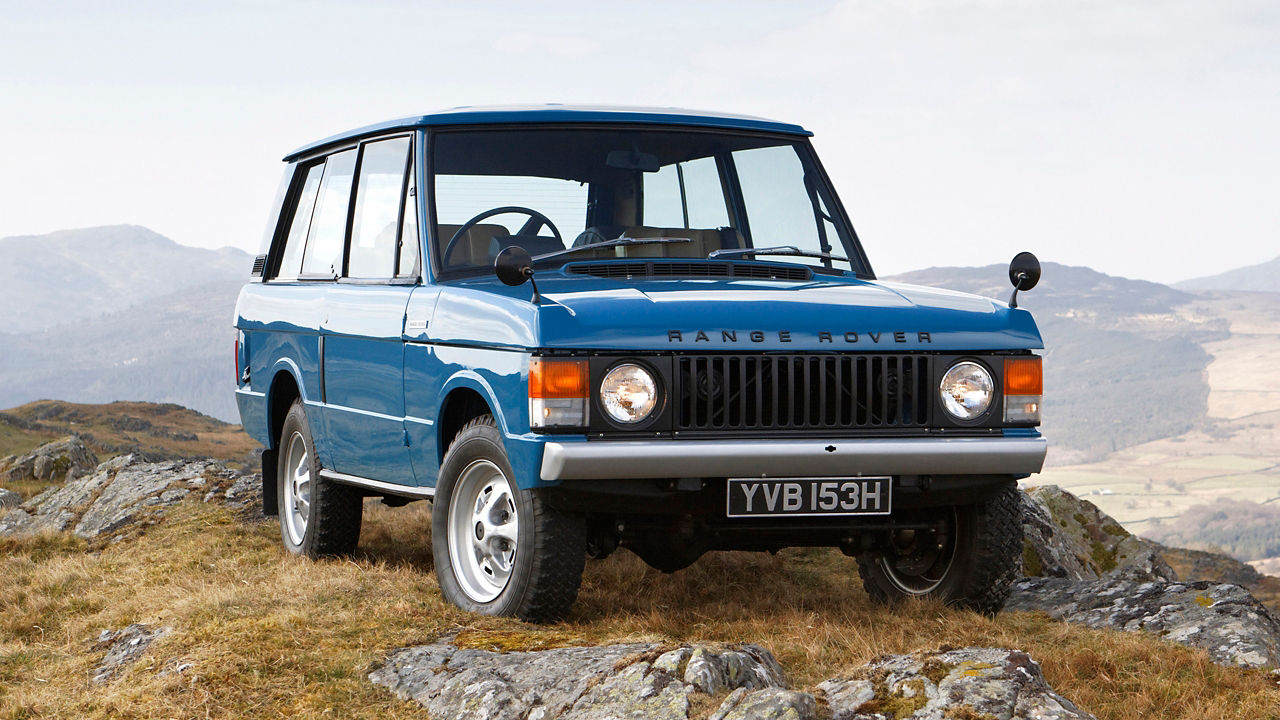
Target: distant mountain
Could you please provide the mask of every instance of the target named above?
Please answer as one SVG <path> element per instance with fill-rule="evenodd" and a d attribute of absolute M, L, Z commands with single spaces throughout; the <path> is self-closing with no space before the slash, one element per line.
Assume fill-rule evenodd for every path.
<path fill-rule="evenodd" d="M 134 225 L 59 232 L 39 237 L 0 239 L 0 293 L 5 307 L 17 309 L 6 316 L 5 352 L 0 354 L 0 407 L 9 407 L 44 398 L 93 403 L 129 400 L 177 403 L 224 420 L 237 421 L 232 388 L 233 313 L 239 287 L 248 279 L 251 257 L 238 249 L 208 250 L 183 246 L 149 230 Z"/>
<path fill-rule="evenodd" d="M 60 231 L 40 236 L 19 236 L 0 239 L 0 308 L 17 308 L 21 311 L 6 313 L 2 333 L 15 334 L 44 330 L 57 325 L 85 321 L 196 285 L 235 279 L 243 281 L 247 276 L 253 259 L 245 252 L 232 248 L 212 250 L 184 246 L 141 226 L 121 225 Z"/>
<path fill-rule="evenodd" d="M 1259 264 L 1236 269 L 1215 275 L 1197 278 L 1176 283 L 1174 287 L 1190 291 L 1239 291 L 1280 292 L 1280 256 L 1270 261 Z"/>
<path fill-rule="evenodd" d="M 1019 305 L 1034 314 L 1045 342 L 1044 432 L 1052 439 L 1050 461 L 1057 464 L 1091 461 L 1121 448 L 1185 432 L 1205 422 L 1209 389 L 1203 373 L 1211 358 L 1199 344 L 1229 335 L 1225 324 L 1190 322 L 1177 309 L 1196 297 L 1161 284 L 1106 275 L 1087 268 L 1044 263 L 1041 283 L 1031 291 L 1019 293 Z M 942 267 L 911 272 L 886 279 L 900 282 L 950 288 L 1007 301 L 1011 292 L 1006 266 L 994 265 L 975 268 Z"/>

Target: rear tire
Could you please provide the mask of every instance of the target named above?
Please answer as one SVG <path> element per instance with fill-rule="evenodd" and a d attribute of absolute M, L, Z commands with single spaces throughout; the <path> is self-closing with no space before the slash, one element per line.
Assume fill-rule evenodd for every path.
<path fill-rule="evenodd" d="M 519 490 L 498 429 L 491 415 L 475 418 L 460 430 L 444 456 L 432 510 L 432 545 L 438 581 L 445 599 L 465 610 L 487 615 L 510 616 L 533 622 L 550 622 L 565 617 L 576 598 L 584 566 L 587 544 L 585 515 L 551 508 L 541 490 Z"/>
<path fill-rule="evenodd" d="M 864 554 L 857 559 L 865 591 L 876 602 L 890 604 L 912 597 L 934 597 L 952 605 L 988 614 L 998 613 L 1009 596 L 1012 584 L 1022 573 L 1023 530 L 1019 492 L 1015 483 L 1010 483 L 983 501 L 972 505 L 932 509 L 927 518 L 948 529 L 941 534 L 918 533 L 908 541 L 882 552 Z"/>
<path fill-rule="evenodd" d="M 357 489 L 321 478 L 319 464 L 304 408 L 300 401 L 294 401 L 282 426 L 278 455 L 277 478 L 277 508 L 283 545 L 292 553 L 315 558 L 348 554 L 354 551 L 358 542 L 362 521 L 363 494 Z"/>

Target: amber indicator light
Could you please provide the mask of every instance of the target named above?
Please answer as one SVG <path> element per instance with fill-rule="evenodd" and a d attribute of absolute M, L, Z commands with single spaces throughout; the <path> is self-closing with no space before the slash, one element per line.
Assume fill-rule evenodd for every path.
<path fill-rule="evenodd" d="M 1004 395 L 1043 395 L 1043 389 L 1041 357 L 1037 356 L 1006 358 L 1004 368 Z"/>
<path fill-rule="evenodd" d="M 588 396 L 588 361 L 584 359 L 560 359 L 534 358 L 530 360 L 529 379 L 529 398 L 549 399 L 584 398 Z"/>

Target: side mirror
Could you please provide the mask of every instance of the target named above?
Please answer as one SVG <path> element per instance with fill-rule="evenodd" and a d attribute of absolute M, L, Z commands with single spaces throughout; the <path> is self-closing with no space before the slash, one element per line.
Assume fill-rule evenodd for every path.
<path fill-rule="evenodd" d="M 534 275 L 533 262 L 528 252 L 522 247 L 514 245 L 506 248 L 499 252 L 494 261 L 494 269 L 497 276 L 503 283 L 509 286 L 518 286 L 532 280 Z M 533 301 L 536 305 L 541 300 L 535 283 L 533 287 Z"/>
<path fill-rule="evenodd" d="M 1009 278 L 1014 290 L 1009 303 L 1010 307 L 1017 308 L 1017 292 L 1030 290 L 1037 285 L 1041 275 L 1041 266 L 1035 255 L 1025 251 L 1019 253 L 1012 259 L 1009 269 Z"/>

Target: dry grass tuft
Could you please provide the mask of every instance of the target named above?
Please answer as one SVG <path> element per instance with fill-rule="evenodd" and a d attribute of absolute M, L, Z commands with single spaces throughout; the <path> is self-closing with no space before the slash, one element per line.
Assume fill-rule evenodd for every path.
<path fill-rule="evenodd" d="M 366 527 L 358 557 L 313 562 L 283 553 L 274 523 L 240 524 L 223 509 L 189 502 L 139 538 L 86 553 L 83 544 L 60 536 L 0 541 L 0 718 L 65 717 L 426 717 L 421 709 L 369 684 L 364 676 L 392 648 L 433 641 L 449 633 L 471 648 L 524 649 L 622 641 L 758 643 L 775 652 L 796 687 L 808 688 L 829 677 L 848 674 L 877 655 L 968 645 L 991 645 L 1024 649 L 1039 661 L 1054 687 L 1103 720 L 1275 717 L 1280 714 L 1280 693 L 1268 674 L 1217 667 L 1203 653 L 1163 643 L 1153 636 L 1079 629 L 1036 614 L 1008 614 L 993 619 L 919 602 L 891 612 L 871 605 L 860 589 L 854 562 L 834 552 L 801 550 L 772 555 L 715 553 L 674 576 L 655 572 L 625 551 L 588 567 L 578 605 L 568 621 L 551 627 L 468 615 L 442 603 L 432 570 L 426 504 L 391 511 L 371 501 L 366 507 Z M 93 642 L 102 629 L 118 629 L 135 622 L 170 625 L 175 632 L 155 642 L 145 657 L 104 687 L 90 686 L 88 675 L 103 653 Z"/>

